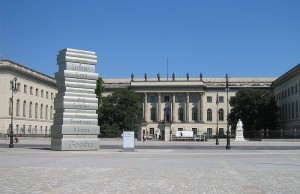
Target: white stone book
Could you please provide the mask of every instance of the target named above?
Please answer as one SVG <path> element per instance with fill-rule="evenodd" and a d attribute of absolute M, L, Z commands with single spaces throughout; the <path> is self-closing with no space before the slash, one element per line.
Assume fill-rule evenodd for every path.
<path fill-rule="evenodd" d="M 97 98 L 98 99 L 96 95 L 96 94 L 81 93 L 76 93 L 68 92 L 64 92 L 59 95 L 66 96 L 73 96 L 80 97 L 93 98 Z"/>
<path fill-rule="evenodd" d="M 98 138 L 98 135 L 80 135 L 82 134 L 76 135 L 68 135 L 58 134 L 54 134 L 56 135 L 52 135 L 52 138 L 60 139 L 62 138 L 66 139 L 64 138 L 71 139 L 83 139 L 81 138 L 88 139 L 93 139 Z"/>
<path fill-rule="evenodd" d="M 72 125 L 52 125 L 52 129 L 51 133 L 52 135 L 59 134 L 67 134 L 84 135 L 99 135 L 100 133 L 100 126 L 92 125 L 93 126 L 87 125 L 80 125 L 76 126 Z"/>
<path fill-rule="evenodd" d="M 63 82 L 67 81 L 72 82 L 78 82 L 82 83 L 95 84 L 95 85 L 97 84 L 97 80 L 80 79 L 72 78 L 59 77 L 55 77 L 56 82 Z"/>
<path fill-rule="evenodd" d="M 70 48 L 66 48 L 64 49 L 59 51 L 59 55 L 63 55 L 67 52 L 77 53 L 81 54 L 92 55 L 96 55 L 96 52 L 83 50 L 76 49 Z"/>
<path fill-rule="evenodd" d="M 67 87 L 63 88 L 65 87 L 60 87 L 62 88 L 58 88 L 58 92 L 59 94 L 65 92 L 76 93 L 80 94 L 78 93 L 91 94 L 95 94 L 95 89 L 78 88 Z"/>
<path fill-rule="evenodd" d="M 57 58 L 57 63 L 58 65 L 68 62 L 81 63 L 86 64 L 95 65 L 97 64 L 97 60 L 95 59 L 82 58 L 78 57 L 66 56 L 62 55 L 58 55 Z"/>
<path fill-rule="evenodd" d="M 66 150 L 64 151 L 71 150 L 79 150 L 77 151 L 84 150 L 98 150 L 100 147 L 100 140 L 97 138 L 93 139 L 91 138 L 87 139 L 81 138 L 83 139 L 70 139 L 66 138 L 62 139 L 52 138 L 51 141 L 51 149 L 54 150 L 61 151 Z"/>
<path fill-rule="evenodd" d="M 57 88 L 63 88 L 68 87 L 79 88 L 92 89 L 96 89 L 97 85 L 96 87 L 96 84 L 85 83 L 79 82 L 75 82 L 63 81 L 65 82 L 60 81 L 56 81 L 56 84 Z"/>
<path fill-rule="evenodd" d="M 63 118 L 73 118 L 88 119 L 98 119 L 98 114 L 90 114 L 78 112 L 76 113 L 66 113 L 68 112 L 61 113 L 57 113 L 57 111 L 54 115 L 54 117 Z"/>
<path fill-rule="evenodd" d="M 63 63 L 59 65 L 59 71 L 68 70 L 84 72 L 88 72 L 95 73 L 95 65 L 84 64 L 78 63 L 74 63 L 66 62 L 68 63 Z"/>
<path fill-rule="evenodd" d="M 55 98 L 55 102 L 63 102 L 61 101 L 68 102 L 74 102 L 89 103 L 98 103 L 98 98 L 80 97 L 82 96 L 74 97 L 76 96 L 63 96 L 60 94 L 58 94 Z"/>
<path fill-rule="evenodd" d="M 83 114 L 81 113 L 92 114 L 96 114 L 96 110 L 90 110 L 74 109 L 57 109 L 56 108 L 55 113 L 78 113 Z"/>
<path fill-rule="evenodd" d="M 81 79 L 86 79 L 97 80 L 99 78 L 98 73 L 81 72 L 79 71 L 63 70 L 64 71 L 60 71 L 55 74 L 55 76 L 59 78 L 62 77 L 67 77 Z"/>
<path fill-rule="evenodd" d="M 94 54 L 78 53 L 79 52 L 66 51 L 66 52 L 59 55 L 62 55 L 74 57 L 80 58 L 89 59 L 97 60 L 97 56 Z"/>
<path fill-rule="evenodd" d="M 54 108 L 57 109 L 62 109 L 60 108 L 67 109 L 78 109 L 93 110 L 97 110 L 98 108 L 98 103 L 85 103 L 69 102 L 54 102 Z"/>
<path fill-rule="evenodd" d="M 55 117 L 54 120 L 54 125 L 98 125 L 98 119 L 85 119 L 69 118 L 61 118 Z"/>

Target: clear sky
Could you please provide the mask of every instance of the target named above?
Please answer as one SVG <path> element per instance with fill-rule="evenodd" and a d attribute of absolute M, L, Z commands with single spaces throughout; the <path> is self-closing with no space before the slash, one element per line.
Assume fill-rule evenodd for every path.
<path fill-rule="evenodd" d="M 204 77 L 224 77 L 227 72 L 230 77 L 278 77 L 296 65 L 300 63 L 300 0 L 294 0 L 42 0 L 0 0 L 0 58 L 6 58 L 53 77 L 58 70 L 56 63 L 56 56 L 61 49 L 70 48 L 95 51 L 98 57 L 97 72 L 102 78 L 130 78 L 131 73 L 142 78 L 145 72 L 150 77 L 155 77 L 158 72 L 162 77 L 167 77 L 167 58 L 169 78 L 174 71 L 177 77 L 185 77 L 187 72 L 193 77 L 198 77 L 201 71 Z"/>

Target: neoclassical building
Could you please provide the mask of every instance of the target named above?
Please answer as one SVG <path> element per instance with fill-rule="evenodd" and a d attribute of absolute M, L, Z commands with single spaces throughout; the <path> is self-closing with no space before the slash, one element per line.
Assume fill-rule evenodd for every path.
<path fill-rule="evenodd" d="M 149 79 L 145 78 L 119 79 L 103 79 L 105 90 L 103 96 L 111 95 L 117 88 L 128 87 L 138 93 L 141 97 L 141 105 L 143 108 L 143 115 L 144 121 L 141 125 L 141 130 L 152 136 L 157 132 L 166 140 L 170 139 L 170 134 L 174 134 L 178 131 L 192 131 L 197 135 L 206 133 L 210 136 L 215 135 L 218 123 L 218 129 L 220 136 L 226 135 L 227 126 L 227 112 L 231 110 L 228 101 L 240 88 L 255 88 L 271 90 L 271 85 L 275 78 L 228 78 L 229 87 L 228 96 L 227 95 L 225 78 L 188 78 L 174 78 L 170 79 L 162 78 L 153 78 Z"/>
<path fill-rule="evenodd" d="M 205 78 L 201 76 L 197 78 L 174 78 L 140 78 L 116 79 L 103 79 L 105 90 L 103 94 L 104 97 L 112 94 L 116 89 L 120 88 L 129 87 L 140 95 L 144 121 L 141 125 L 140 131 L 144 131 L 153 136 L 158 131 L 164 140 L 169 140 L 170 134 L 174 134 L 178 131 L 192 131 L 198 135 L 206 132 L 209 136 L 215 135 L 217 127 L 221 136 L 226 134 L 227 126 L 227 113 L 231 108 L 227 103 L 230 98 L 233 97 L 240 88 L 258 88 L 273 91 L 279 109 L 280 117 L 279 122 L 283 136 L 293 136 L 300 135 L 300 64 L 299 64 L 278 78 L 228 78 L 229 85 L 228 98 L 226 88 L 226 78 Z M 53 122 L 54 106 L 54 98 L 57 92 L 55 80 L 51 77 L 22 65 L 9 60 L 0 60 L 0 138 L 6 138 L 10 128 L 11 120 L 11 99 L 12 95 L 11 86 L 11 81 L 17 77 L 17 91 L 14 95 L 13 102 L 13 125 L 14 133 L 21 135 L 41 136 L 50 135 Z"/>
<path fill-rule="evenodd" d="M 15 134 L 24 136 L 28 135 L 33 136 L 45 136 L 50 135 L 51 131 L 50 128 L 53 123 L 53 118 L 54 98 L 57 92 L 56 88 L 56 84 L 53 78 L 29 68 L 9 60 L 0 60 L 0 133 L 0 138 L 6 138 L 10 130 L 12 105 L 12 93 L 11 86 L 13 78 L 17 78 L 17 90 L 13 95 L 13 129 Z"/>
<path fill-rule="evenodd" d="M 279 117 L 280 125 L 282 130 L 283 136 L 296 137 L 300 135 L 300 63 L 298 65 L 291 69 L 287 72 L 281 76 L 272 83 L 273 92 L 279 108 L 280 118 Z"/>

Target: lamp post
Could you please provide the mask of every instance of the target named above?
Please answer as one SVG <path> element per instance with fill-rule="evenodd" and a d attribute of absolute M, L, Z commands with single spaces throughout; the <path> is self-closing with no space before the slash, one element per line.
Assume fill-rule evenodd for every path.
<path fill-rule="evenodd" d="M 216 116 L 217 121 L 216 136 L 216 145 L 219 145 L 218 134 L 218 127 L 219 113 L 218 107 L 219 101 L 218 93 L 217 92 L 217 96 L 216 99 L 217 97 L 216 101 L 217 113 L 217 118 Z"/>
<path fill-rule="evenodd" d="M 228 95 L 229 89 L 228 78 L 228 74 L 226 74 L 226 84 L 227 100 L 227 142 L 226 149 L 231 149 L 230 143 L 229 130 L 229 100 Z"/>
<path fill-rule="evenodd" d="M 10 141 L 9 148 L 13 148 L 14 147 L 13 138 L 14 133 L 13 130 L 13 96 L 14 92 L 17 92 L 17 78 L 15 77 L 11 82 L 12 97 L 11 104 L 11 121 L 10 136 Z"/>

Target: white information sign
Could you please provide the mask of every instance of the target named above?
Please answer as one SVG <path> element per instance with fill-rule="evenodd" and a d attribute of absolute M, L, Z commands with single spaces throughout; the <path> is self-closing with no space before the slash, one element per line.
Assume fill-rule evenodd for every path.
<path fill-rule="evenodd" d="M 123 131 L 123 151 L 134 151 L 134 132 L 132 131 Z"/>

